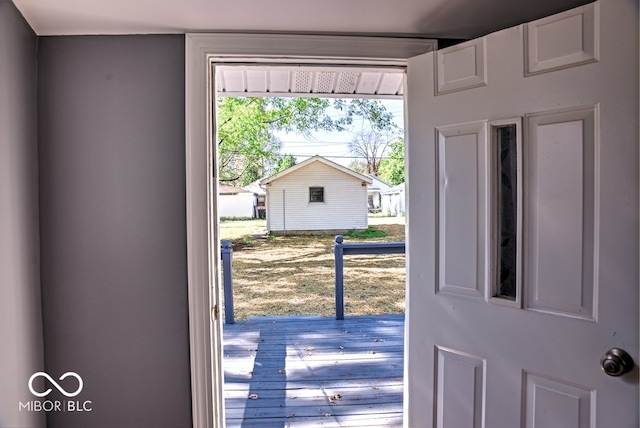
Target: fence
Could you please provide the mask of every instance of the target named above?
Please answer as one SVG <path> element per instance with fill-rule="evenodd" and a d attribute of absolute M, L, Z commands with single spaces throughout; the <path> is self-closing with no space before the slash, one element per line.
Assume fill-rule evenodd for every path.
<path fill-rule="evenodd" d="M 343 243 L 343 236 L 338 234 L 335 238 L 334 250 L 335 264 L 335 290 L 336 312 L 336 320 L 344 320 L 344 293 L 343 272 L 344 268 L 343 259 L 345 255 L 374 254 L 405 254 L 405 242 L 361 243 Z"/>

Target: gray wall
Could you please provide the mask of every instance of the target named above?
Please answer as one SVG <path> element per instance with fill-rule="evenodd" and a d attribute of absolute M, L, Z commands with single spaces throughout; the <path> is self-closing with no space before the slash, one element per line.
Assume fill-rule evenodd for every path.
<path fill-rule="evenodd" d="M 29 377 L 35 372 L 43 369 L 42 323 L 40 298 L 38 216 L 37 113 L 36 103 L 37 87 L 37 37 L 10 1 L 0 0 L 0 427 L 36 427 L 44 425 L 44 414 L 18 411 L 19 402 L 32 399 L 27 386 Z"/>
<path fill-rule="evenodd" d="M 91 401 L 92 412 L 74 413 L 48 412 L 48 427 L 185 427 L 191 425 L 191 409 L 187 285 L 185 190 L 184 36 L 82 36 L 78 37 L 40 37 L 38 58 L 39 154 L 40 171 L 41 267 L 46 372 L 59 375 L 72 369 L 84 379 L 84 391 L 74 400 Z"/>

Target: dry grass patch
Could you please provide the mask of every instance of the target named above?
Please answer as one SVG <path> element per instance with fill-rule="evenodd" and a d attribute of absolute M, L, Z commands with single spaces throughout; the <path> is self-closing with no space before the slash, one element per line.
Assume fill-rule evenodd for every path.
<path fill-rule="evenodd" d="M 335 309 L 333 235 L 312 235 L 308 236 L 288 236 L 274 237 L 267 241 L 248 241 L 242 238 L 233 239 L 233 279 L 235 316 L 236 320 L 244 320 L 253 316 L 276 315 L 310 315 L 335 316 Z M 344 280 L 345 288 L 345 315 L 396 313 L 404 312 L 405 292 L 405 259 L 403 254 L 383 255 L 345 256 Z M 404 241 L 404 225 L 378 225 L 374 227 L 387 233 L 387 237 L 367 238 L 366 242 L 391 242 Z M 363 242 L 362 239 L 345 238 L 345 242 Z"/>
<path fill-rule="evenodd" d="M 220 235 L 220 239 L 223 240 L 230 239 L 228 240 L 239 239 L 253 233 L 257 230 L 264 229 L 266 228 L 266 220 L 262 219 L 253 219 L 249 220 L 221 220 L 219 229 Z"/>

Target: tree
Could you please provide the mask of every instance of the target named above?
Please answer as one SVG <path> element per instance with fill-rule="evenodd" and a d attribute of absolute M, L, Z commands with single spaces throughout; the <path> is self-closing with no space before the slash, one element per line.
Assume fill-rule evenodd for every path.
<path fill-rule="evenodd" d="M 380 164 L 389 144 L 398 138 L 397 131 L 389 131 L 385 132 L 373 129 L 368 129 L 357 133 L 349 144 L 349 149 L 352 155 L 363 160 L 366 164 L 366 173 L 376 175 L 377 177 Z"/>
<path fill-rule="evenodd" d="M 381 161 L 378 170 L 380 178 L 390 184 L 395 185 L 402 184 L 405 180 L 405 172 L 404 139 L 402 137 L 389 145 L 390 151 L 388 154 L 389 159 L 385 159 Z"/>
<path fill-rule="evenodd" d="M 280 172 L 285 170 L 295 165 L 296 165 L 297 162 L 295 157 L 291 155 L 284 155 L 284 156 L 280 158 L 276 167 L 275 172 Z"/>
<path fill-rule="evenodd" d="M 398 129 L 393 120 L 393 114 L 387 110 L 380 100 L 372 99 L 334 99 L 333 107 L 337 110 L 345 113 L 345 124 L 352 125 L 354 116 L 363 118 L 368 127 L 375 132 L 389 131 Z"/>
<path fill-rule="evenodd" d="M 325 113 L 330 100 L 317 98 L 257 98 L 225 97 L 218 100 L 217 110 L 218 152 L 218 163 L 220 180 L 226 182 L 239 185 L 245 185 L 266 175 L 277 166 L 281 145 L 274 133 L 280 130 L 308 133 L 315 131 L 335 129 L 337 124 Z"/>
<path fill-rule="evenodd" d="M 277 170 L 282 144 L 276 137 L 275 133 L 279 131 L 297 132 L 309 138 L 317 131 L 344 131 L 351 125 L 356 117 L 362 118 L 370 128 L 378 132 L 395 128 L 392 115 L 379 100 L 362 99 L 334 99 L 332 103 L 329 99 L 317 98 L 258 98 L 224 97 L 217 100 L 218 163 L 220 180 L 230 184 L 244 186 Z M 331 118 L 326 111 L 330 106 L 342 114 L 337 118 Z"/>
<path fill-rule="evenodd" d="M 365 162 L 360 160 L 353 160 L 348 164 L 348 168 L 356 172 L 363 174 L 367 174 L 367 166 Z"/>

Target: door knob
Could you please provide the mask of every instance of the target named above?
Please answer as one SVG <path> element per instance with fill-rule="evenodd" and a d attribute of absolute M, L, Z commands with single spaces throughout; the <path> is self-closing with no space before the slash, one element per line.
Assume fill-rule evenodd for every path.
<path fill-rule="evenodd" d="M 600 360 L 601 368 L 607 375 L 616 377 L 624 374 L 632 370 L 634 366 L 634 362 L 631 356 L 624 350 L 616 348 L 613 348 L 608 351 L 605 354 Z"/>

